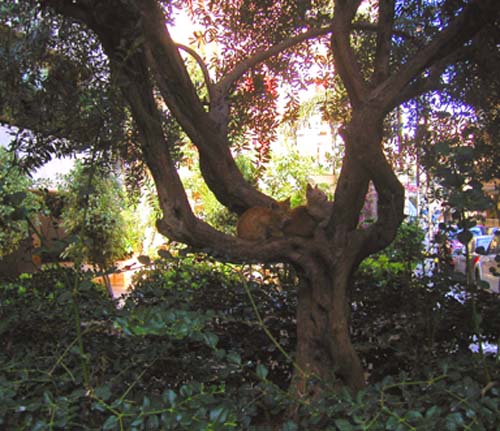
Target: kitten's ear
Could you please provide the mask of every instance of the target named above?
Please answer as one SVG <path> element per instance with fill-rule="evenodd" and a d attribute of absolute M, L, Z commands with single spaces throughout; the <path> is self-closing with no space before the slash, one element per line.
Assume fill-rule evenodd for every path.
<path fill-rule="evenodd" d="M 288 198 L 282 201 L 274 202 L 271 203 L 271 209 L 277 209 L 287 207 L 285 208 L 290 208 L 290 197 L 288 197 Z"/>
<path fill-rule="evenodd" d="M 313 188 L 312 187 L 309 183 L 307 185 L 306 192 L 311 192 Z"/>

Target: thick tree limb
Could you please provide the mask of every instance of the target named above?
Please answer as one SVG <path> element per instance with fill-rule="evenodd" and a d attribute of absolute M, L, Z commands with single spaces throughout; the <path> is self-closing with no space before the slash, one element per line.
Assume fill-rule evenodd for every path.
<path fill-rule="evenodd" d="M 374 71 L 372 81 L 372 85 L 376 86 L 378 84 L 384 81 L 388 77 L 390 73 L 389 69 L 394 19 L 394 0 L 379 0 L 379 16 L 378 21 L 376 49 L 374 63 Z"/>
<path fill-rule="evenodd" d="M 441 77 L 447 66 L 468 59 L 473 53 L 475 48 L 475 44 L 474 44 L 455 51 L 439 60 L 428 69 L 425 74 L 422 74 L 409 84 L 405 88 L 394 100 L 391 109 L 417 97 L 421 95 L 432 91 L 436 91 L 445 87 L 441 81 Z"/>
<path fill-rule="evenodd" d="M 497 18 L 500 12 L 500 3 L 496 0 L 472 0 L 464 9 L 462 13 L 457 17 L 438 35 L 428 45 L 423 48 L 395 73 L 372 91 L 370 95 L 370 101 L 382 107 L 386 113 L 395 105 L 401 92 L 405 90 L 405 87 L 421 73 L 435 62 L 463 47 L 482 27 L 485 23 L 490 22 Z"/>
<path fill-rule="evenodd" d="M 344 236 L 355 229 L 364 203 L 364 198 L 368 189 L 369 177 L 367 172 L 348 148 L 349 145 L 346 139 L 346 153 L 344 157 L 338 183 L 335 190 L 335 194 L 332 211 L 332 216 L 330 220 L 328 229 L 334 229 L 335 233 Z"/>
<path fill-rule="evenodd" d="M 164 140 L 161 124 L 160 114 L 151 91 L 152 85 L 148 78 L 145 62 L 139 52 L 128 58 L 126 64 L 111 64 L 117 80 L 120 84 L 130 105 L 144 143 L 143 150 L 146 162 L 151 171 L 157 187 L 160 203 L 164 217 L 157 224 L 160 231 L 170 238 L 190 245 L 196 249 L 207 251 L 220 259 L 234 262 L 251 261 L 260 261 L 276 262 L 287 260 L 301 262 L 307 254 L 304 250 L 305 241 L 298 239 L 283 239 L 256 243 L 246 241 L 221 233 L 196 217 L 192 212 L 186 195 L 173 161 L 170 156 L 168 146 Z M 138 79 L 138 72 L 143 79 Z"/>
<path fill-rule="evenodd" d="M 351 2 L 341 1 L 336 1 L 333 20 L 334 30 L 331 37 L 331 42 L 335 63 L 336 70 L 339 74 L 347 91 L 353 108 L 359 107 L 362 102 L 366 98 L 367 90 L 366 84 L 363 79 L 360 66 L 350 43 L 351 21 L 359 5 L 360 1 L 356 0 Z"/>

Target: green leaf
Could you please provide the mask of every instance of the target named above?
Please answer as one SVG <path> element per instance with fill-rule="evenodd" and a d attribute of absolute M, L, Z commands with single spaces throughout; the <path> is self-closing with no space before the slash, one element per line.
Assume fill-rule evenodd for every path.
<path fill-rule="evenodd" d="M 33 428 L 30 429 L 33 431 L 41 431 L 47 429 L 47 424 L 46 422 L 42 420 L 38 420 L 33 427 Z"/>
<path fill-rule="evenodd" d="M 214 348 L 215 348 L 218 342 L 218 337 L 216 334 L 212 333 L 204 333 L 203 336 L 205 342 L 209 347 Z"/>
<path fill-rule="evenodd" d="M 399 419 L 393 416 L 390 416 L 387 421 L 385 425 L 385 429 L 388 430 L 396 430 L 400 424 L 400 423 Z"/>
<path fill-rule="evenodd" d="M 339 431 L 350 431 L 354 429 L 353 426 L 350 422 L 345 419 L 336 419 L 334 422 Z"/>
<path fill-rule="evenodd" d="M 425 416 L 427 418 L 431 418 L 431 417 L 439 415 L 441 412 L 441 408 L 435 405 L 431 407 L 426 411 Z"/>
<path fill-rule="evenodd" d="M 118 425 L 118 417 L 113 415 L 114 416 L 109 416 L 104 423 L 102 429 L 105 430 L 110 430 L 117 429 Z"/>
<path fill-rule="evenodd" d="M 423 416 L 421 412 L 415 410 L 411 410 L 405 415 L 405 419 L 411 421 L 418 421 L 423 419 Z"/>
<path fill-rule="evenodd" d="M 294 422 L 290 420 L 283 424 L 282 431 L 296 431 L 299 429 L 297 424 Z"/>
<path fill-rule="evenodd" d="M 52 393 L 49 391 L 45 391 L 43 395 L 43 396 L 45 403 L 50 404 L 54 404 L 54 399 Z"/>
<path fill-rule="evenodd" d="M 454 431 L 460 429 L 464 424 L 464 420 L 461 414 L 457 412 L 449 414 L 446 418 L 445 421 L 446 430 L 450 431 Z"/>
<path fill-rule="evenodd" d="M 96 388 L 95 388 L 94 392 L 97 397 L 105 401 L 109 400 L 111 396 L 111 388 L 109 384 L 105 384 L 107 385 L 100 386 Z"/>
<path fill-rule="evenodd" d="M 180 389 L 180 394 L 184 397 L 190 397 L 193 395 L 193 391 L 192 387 L 187 385 L 183 385 Z"/>
<path fill-rule="evenodd" d="M 268 374 L 268 370 L 267 367 L 262 364 L 258 364 L 256 368 L 256 373 L 259 378 L 263 380 L 265 380 Z"/>
<path fill-rule="evenodd" d="M 219 406 L 210 410 L 210 414 L 209 416 L 211 421 L 220 424 L 225 422 L 228 416 L 229 412 L 224 406 Z"/>
<path fill-rule="evenodd" d="M 146 422 L 146 430 L 155 430 L 155 431 L 159 429 L 160 425 L 159 417 L 156 415 L 150 415 Z"/>
<path fill-rule="evenodd" d="M 165 394 L 164 396 L 168 402 L 172 407 L 174 407 L 176 403 L 177 395 L 173 390 L 169 389 Z"/>
<path fill-rule="evenodd" d="M 240 355 L 234 352 L 229 352 L 226 357 L 229 362 L 237 365 L 241 365 L 242 362 L 241 357 Z"/>
<path fill-rule="evenodd" d="M 137 427 L 142 426 L 142 425 L 144 421 L 144 415 L 143 417 L 142 415 L 135 418 L 130 425 L 132 427 Z"/>

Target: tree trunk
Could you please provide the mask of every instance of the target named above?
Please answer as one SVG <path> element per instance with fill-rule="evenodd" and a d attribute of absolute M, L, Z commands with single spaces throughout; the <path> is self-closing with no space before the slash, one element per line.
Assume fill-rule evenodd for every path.
<path fill-rule="evenodd" d="M 300 397 L 313 398 L 320 393 L 324 386 L 337 389 L 346 385 L 355 392 L 364 386 L 364 372 L 359 358 L 351 343 L 349 331 L 349 306 L 347 292 L 351 267 L 346 261 L 338 261 L 333 268 L 318 258 L 308 269 L 308 276 L 304 272 L 299 275 L 300 281 L 298 295 L 297 318 L 297 337 L 296 366 L 292 382 L 292 391 Z"/>

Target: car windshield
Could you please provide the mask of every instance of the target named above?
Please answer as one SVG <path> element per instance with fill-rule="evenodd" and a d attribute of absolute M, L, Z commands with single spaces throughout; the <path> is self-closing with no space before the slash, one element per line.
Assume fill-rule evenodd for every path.
<path fill-rule="evenodd" d="M 487 249 L 489 246 L 492 240 L 493 236 L 487 236 L 489 237 L 476 238 L 476 248 L 479 247 L 484 247 L 484 249 Z"/>

